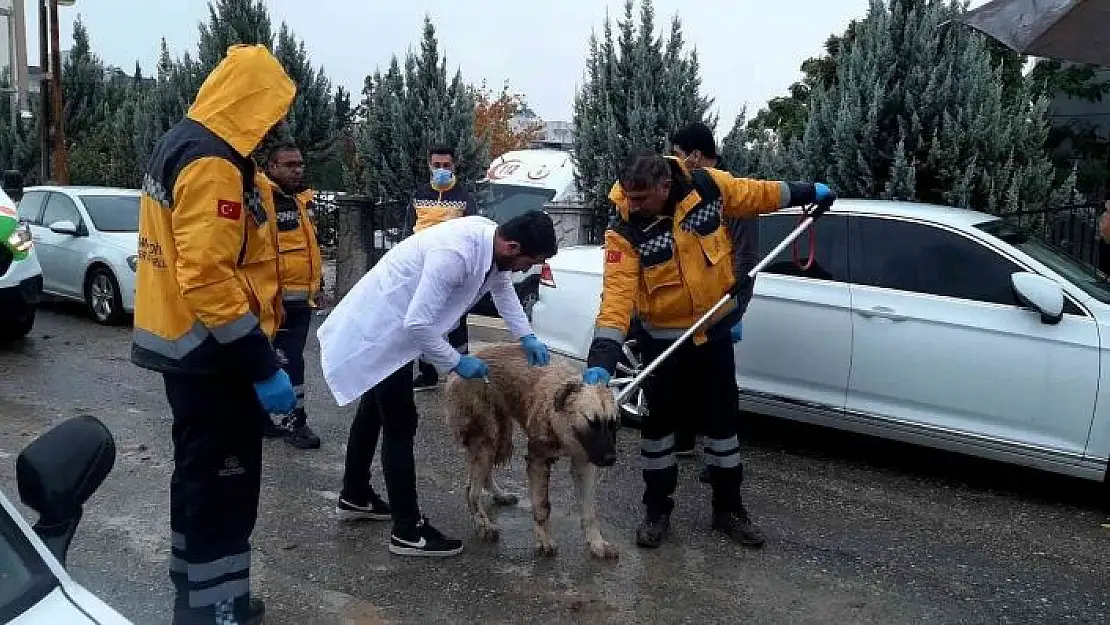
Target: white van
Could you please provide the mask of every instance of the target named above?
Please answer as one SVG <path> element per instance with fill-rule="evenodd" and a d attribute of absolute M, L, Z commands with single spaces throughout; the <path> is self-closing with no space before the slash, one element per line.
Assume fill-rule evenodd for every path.
<path fill-rule="evenodd" d="M 543 210 L 548 204 L 581 201 L 582 197 L 575 180 L 574 167 L 570 152 L 551 149 L 527 149 L 507 152 L 492 160 L 484 178 L 478 182 L 477 200 L 481 214 L 499 223 L 503 223 L 529 210 Z M 513 275 L 517 290 L 528 317 L 538 296 L 539 267 Z M 478 314 L 497 315 L 490 299 L 487 295 L 473 310 Z"/>

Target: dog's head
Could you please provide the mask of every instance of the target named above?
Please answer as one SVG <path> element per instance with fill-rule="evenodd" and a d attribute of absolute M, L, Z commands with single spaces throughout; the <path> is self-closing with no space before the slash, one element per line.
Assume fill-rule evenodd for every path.
<path fill-rule="evenodd" d="M 619 425 L 619 417 L 616 403 L 611 391 L 606 386 L 596 385 L 586 385 L 580 380 L 572 380 L 560 387 L 555 397 L 555 410 L 565 415 L 575 438 L 592 464 L 601 467 L 611 467 L 616 461 L 616 436 Z"/>

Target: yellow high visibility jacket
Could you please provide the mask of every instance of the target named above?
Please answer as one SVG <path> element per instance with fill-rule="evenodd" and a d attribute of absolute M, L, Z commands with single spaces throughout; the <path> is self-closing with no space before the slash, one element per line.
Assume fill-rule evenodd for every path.
<path fill-rule="evenodd" d="M 677 338 L 727 294 L 736 282 L 732 240 L 724 217 L 744 218 L 779 210 L 789 204 L 790 188 L 787 183 L 736 178 L 723 171 L 710 168 L 687 172 L 675 157 L 667 157 L 672 169 L 675 202 L 671 212 L 648 221 L 630 218 L 627 201 L 620 183 L 614 184 L 609 196 L 616 206 L 618 215 L 605 233 L 602 295 L 595 331 L 595 348 L 600 338 L 623 343 L 633 314 L 637 315 L 644 329 L 651 335 L 661 339 Z M 706 341 L 706 329 L 740 311 L 734 301 L 727 305 L 694 336 L 694 343 Z M 609 358 L 594 353 L 589 359 L 607 367 Z"/>
<path fill-rule="evenodd" d="M 285 117 L 295 96 L 295 86 L 274 56 L 262 46 L 235 45 L 206 79 L 186 117 L 168 131 L 155 146 L 145 175 L 140 205 L 139 244 L 132 362 L 155 371 L 241 375 L 257 382 L 277 372 L 278 362 L 270 341 L 281 322 L 275 216 L 259 192 L 255 167 L 249 156 L 275 124 Z"/>
<path fill-rule="evenodd" d="M 265 183 L 263 187 L 263 197 L 274 205 L 276 220 L 282 302 L 306 302 L 315 308 L 315 299 L 322 287 L 323 275 L 323 263 L 314 222 L 314 190 L 308 188 L 295 196 L 286 194 L 279 186 L 263 174 L 259 174 Z"/>

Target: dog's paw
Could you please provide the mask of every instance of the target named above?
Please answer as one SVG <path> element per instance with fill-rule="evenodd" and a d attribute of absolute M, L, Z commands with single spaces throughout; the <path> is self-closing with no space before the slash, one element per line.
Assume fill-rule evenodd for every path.
<path fill-rule="evenodd" d="M 613 560 L 619 558 L 619 553 L 616 547 L 606 541 L 600 541 L 589 545 L 591 555 L 597 558 L 608 560 Z"/>
<path fill-rule="evenodd" d="M 546 557 L 553 557 L 557 555 L 557 546 L 553 541 L 537 542 L 536 551 L 538 555 Z"/>
<path fill-rule="evenodd" d="M 495 542 L 499 540 L 500 530 L 497 526 L 491 524 L 489 525 L 479 525 L 477 528 L 477 536 L 480 541 L 487 542 Z"/>
<path fill-rule="evenodd" d="M 502 493 L 501 495 L 493 494 L 492 497 L 494 503 L 504 506 L 510 506 L 515 505 L 519 502 L 519 498 L 517 495 L 510 493 Z"/>

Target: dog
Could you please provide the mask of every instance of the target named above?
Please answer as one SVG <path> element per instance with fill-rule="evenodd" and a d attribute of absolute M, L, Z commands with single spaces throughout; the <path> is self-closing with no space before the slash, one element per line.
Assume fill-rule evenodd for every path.
<path fill-rule="evenodd" d="M 619 551 L 601 536 L 595 496 L 599 468 L 612 466 L 616 460 L 616 437 L 619 426 L 618 408 L 610 388 L 584 384 L 579 373 L 556 355 L 546 367 L 530 367 L 519 344 L 489 344 L 472 353 L 489 365 L 488 380 L 470 380 L 451 374 L 442 393 L 446 418 L 455 440 L 465 448 L 469 475 L 466 498 L 480 541 L 497 541 L 500 530 L 489 517 L 479 498 L 487 487 L 496 503 L 507 506 L 517 503 L 517 498 L 497 485 L 492 476 L 493 468 L 510 462 L 513 452 L 514 421 L 527 437 L 527 471 L 538 553 L 553 557 L 558 550 L 549 530 L 550 505 L 549 490 L 551 468 L 559 458 L 568 457 L 577 490 L 581 525 L 590 553 L 597 558 L 616 559 Z"/>

